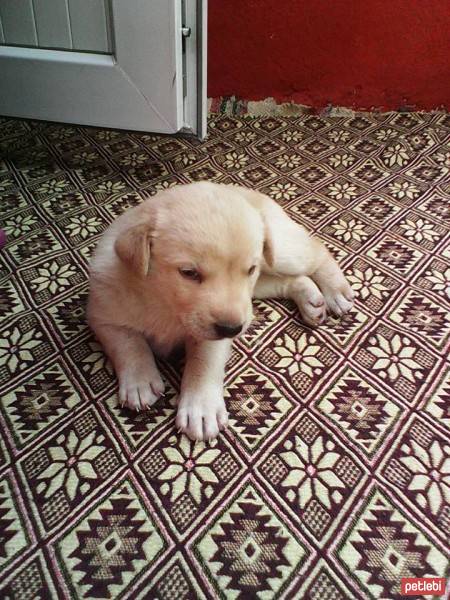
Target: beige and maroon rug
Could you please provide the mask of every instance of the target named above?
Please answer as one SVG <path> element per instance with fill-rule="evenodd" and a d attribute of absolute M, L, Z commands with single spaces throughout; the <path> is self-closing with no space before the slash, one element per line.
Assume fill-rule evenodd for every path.
<path fill-rule="evenodd" d="M 65 598 L 194 599 L 283 598 L 319 600 L 400 598 L 400 578 L 447 574 L 450 519 L 450 394 L 448 349 L 450 261 L 449 232 L 450 182 L 450 118 L 443 114 L 390 114 L 340 117 L 212 116 L 207 141 L 8 120 L 0 120 L 0 218 L 9 240 L 0 253 L 0 597 L 18 600 Z M 115 381 L 111 368 L 85 322 L 88 261 L 99 235 L 118 214 L 169 185 L 203 179 L 252 186 L 274 197 L 292 217 L 321 236 L 340 261 L 358 296 L 355 309 L 342 320 L 331 319 L 315 331 L 301 324 L 291 302 L 255 302 L 256 319 L 249 333 L 236 344 L 228 369 L 226 397 L 231 416 L 229 431 L 210 445 L 192 444 L 174 431 L 174 406 L 179 379 L 178 364 L 162 364 L 169 392 L 153 411 L 136 415 L 117 407 Z"/>

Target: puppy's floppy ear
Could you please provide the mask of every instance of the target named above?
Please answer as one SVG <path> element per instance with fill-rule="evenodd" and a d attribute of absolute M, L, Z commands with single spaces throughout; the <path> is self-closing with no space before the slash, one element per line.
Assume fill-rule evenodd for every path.
<path fill-rule="evenodd" d="M 263 215 L 264 231 L 263 256 L 264 260 L 269 267 L 273 267 L 274 263 L 274 252 L 272 235 L 266 219 Z"/>
<path fill-rule="evenodd" d="M 263 253 L 263 257 L 266 263 L 269 267 L 273 267 L 274 263 L 274 247 L 272 233 L 268 224 L 270 213 L 270 206 L 275 203 L 269 198 L 263 194 L 240 186 L 236 187 L 244 199 L 254 208 L 258 211 L 263 222 L 264 238 Z"/>
<path fill-rule="evenodd" d="M 149 224 L 141 224 L 122 231 L 116 240 L 114 247 L 117 254 L 124 263 L 133 271 L 138 275 L 145 276 L 149 273 L 150 266 L 151 244 L 153 231 Z"/>

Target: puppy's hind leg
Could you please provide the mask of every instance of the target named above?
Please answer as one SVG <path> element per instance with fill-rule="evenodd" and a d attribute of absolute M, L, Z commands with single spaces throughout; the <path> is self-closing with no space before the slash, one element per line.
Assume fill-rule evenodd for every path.
<path fill-rule="evenodd" d="M 326 317 L 326 308 L 325 301 L 318 287 L 311 278 L 303 275 L 296 276 L 270 275 L 262 274 L 258 280 L 254 292 L 253 297 L 258 299 L 271 298 L 284 298 L 293 300 L 296 303 L 303 320 L 307 324 L 314 327 L 323 322 Z"/>
<path fill-rule="evenodd" d="M 163 394 L 165 386 L 155 362 L 154 356 L 143 335 L 137 332 L 129 330 L 123 327 L 111 325 L 100 325 L 90 322 L 91 326 L 113 364 L 119 381 L 119 400 L 121 405 L 137 411 L 149 408 Z"/>
<path fill-rule="evenodd" d="M 337 263 L 327 250 L 327 255 L 315 271 L 311 275 L 311 277 L 319 287 L 322 292 L 326 302 L 329 312 L 337 316 L 341 316 L 349 311 L 353 307 L 354 294 L 351 287 Z"/>
<path fill-rule="evenodd" d="M 292 297 L 297 303 L 303 316 L 309 310 L 302 300 L 304 295 L 309 302 L 309 296 L 316 297 L 319 289 L 325 300 L 329 312 L 339 316 L 347 312 L 353 306 L 353 293 L 350 286 L 340 268 L 333 257 L 324 245 L 316 238 L 311 238 L 303 227 L 295 223 L 286 214 L 280 215 L 277 211 L 276 219 L 272 219 L 272 225 L 271 234 L 274 260 L 270 268 L 263 267 L 263 272 L 272 275 L 298 277 L 293 289 L 294 296 L 287 295 L 283 297 Z M 308 281 L 302 279 L 303 275 Z M 304 319 L 310 323 L 310 319 Z"/>

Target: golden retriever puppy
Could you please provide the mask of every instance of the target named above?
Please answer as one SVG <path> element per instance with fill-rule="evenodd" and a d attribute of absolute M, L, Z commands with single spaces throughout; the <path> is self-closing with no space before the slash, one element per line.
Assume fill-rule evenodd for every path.
<path fill-rule="evenodd" d="M 252 298 L 290 298 L 295 301 L 305 322 L 312 326 L 324 321 L 327 311 L 340 316 L 351 308 L 354 294 L 334 259 L 322 244 L 289 218 L 279 206 L 267 196 L 241 187 L 201 182 L 175 187 L 160 193 L 122 215 L 107 229 L 99 243 L 91 263 L 90 294 L 88 308 L 88 321 L 113 363 L 119 382 L 119 397 L 121 404 L 135 410 L 147 409 L 163 394 L 164 384 L 155 362 L 154 354 L 168 355 L 176 346 L 185 346 L 186 362 L 180 391 L 176 425 L 193 440 L 212 439 L 228 424 L 223 395 L 224 368 L 229 356 L 233 338 L 245 332 L 252 318 Z"/>

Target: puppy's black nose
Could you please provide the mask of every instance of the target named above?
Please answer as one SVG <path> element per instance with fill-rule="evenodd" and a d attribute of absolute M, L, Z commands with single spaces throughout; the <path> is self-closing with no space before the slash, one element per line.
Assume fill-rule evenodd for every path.
<path fill-rule="evenodd" d="M 214 327 L 217 334 L 220 338 L 231 338 L 237 335 L 242 331 L 243 325 L 241 324 L 235 324 L 223 322 L 221 323 L 214 323 Z"/>

